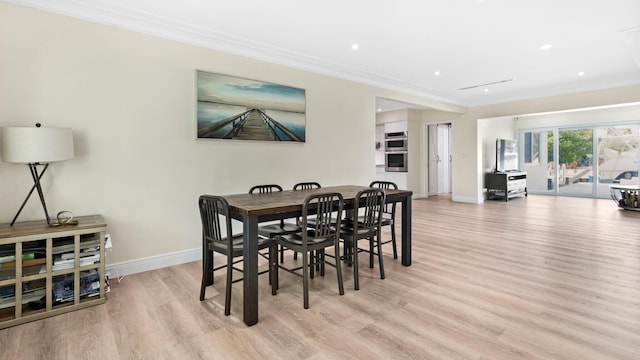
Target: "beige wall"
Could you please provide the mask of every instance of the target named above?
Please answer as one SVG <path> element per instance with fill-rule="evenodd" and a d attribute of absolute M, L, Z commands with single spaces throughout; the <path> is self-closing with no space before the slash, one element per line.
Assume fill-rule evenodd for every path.
<path fill-rule="evenodd" d="M 256 183 L 277 183 L 288 189 L 296 182 L 315 180 L 326 186 L 336 184 L 367 184 L 375 178 L 373 147 L 375 139 L 375 88 L 144 35 L 0 2 L 0 126 L 31 126 L 37 122 L 50 126 L 73 128 L 76 147 L 76 159 L 53 164 L 43 179 L 48 206 L 51 213 L 67 209 L 77 215 L 98 213 L 103 215 L 114 240 L 114 251 L 109 255 L 108 264 L 199 248 L 201 239 L 196 202 L 199 195 L 205 193 L 225 194 L 245 192 Z M 307 141 L 303 144 L 267 142 L 199 141 L 195 139 L 195 69 L 273 82 L 306 89 Z M 26 166 L 0 162 L 0 222 L 10 222 L 29 189 L 31 181 Z M 19 220 L 43 219 L 42 211 L 35 195 L 31 199 Z"/>
<path fill-rule="evenodd" d="M 114 240 L 114 251 L 108 257 L 108 264 L 121 263 L 186 252 L 197 255 L 200 244 L 200 225 L 195 201 L 201 193 L 225 194 L 243 192 L 256 183 L 279 183 L 288 188 L 298 181 L 316 180 L 325 185 L 348 183 L 367 184 L 375 177 L 375 97 L 384 97 L 431 107 L 437 110 L 423 112 L 418 120 L 424 123 L 444 121 L 453 123 L 453 199 L 459 201 L 478 201 L 481 197 L 482 152 L 477 129 L 477 119 L 635 101 L 639 100 L 640 86 L 494 105 L 470 109 L 436 100 L 368 86 L 245 58 L 0 2 L 0 126 L 32 126 L 36 121 L 48 126 L 73 127 L 76 146 L 76 159 L 53 164 L 43 180 L 50 213 L 68 209 L 77 215 L 99 213 L 105 217 Z M 267 142 L 195 141 L 195 69 L 221 73 L 304 88 L 307 96 L 307 142 L 303 144 L 282 144 Z M 0 162 L 0 222 L 10 222 L 32 183 L 25 166 Z M 42 213 L 36 198 L 32 198 L 19 220 L 42 219 Z"/>

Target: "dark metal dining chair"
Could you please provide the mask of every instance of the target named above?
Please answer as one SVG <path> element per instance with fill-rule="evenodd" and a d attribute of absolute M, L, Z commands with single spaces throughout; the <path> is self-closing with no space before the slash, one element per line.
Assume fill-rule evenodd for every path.
<path fill-rule="evenodd" d="M 390 243 L 392 244 L 393 255 L 394 259 L 397 259 L 397 254 L 396 235 L 395 228 L 396 203 L 395 202 L 391 203 L 386 203 L 383 207 L 383 212 L 381 222 L 381 227 L 389 226 L 391 234 L 391 239 L 385 240 L 381 240 L 381 244 L 384 245 Z M 389 181 L 374 181 L 369 184 L 370 187 L 379 188 L 385 190 L 385 192 L 390 189 L 397 190 L 398 186 L 394 183 Z"/>
<path fill-rule="evenodd" d="M 359 291 L 358 252 L 367 251 L 370 255 L 369 267 L 373 269 L 373 259 L 374 255 L 378 256 L 379 262 L 380 278 L 385 279 L 383 258 L 381 250 L 381 220 L 386 196 L 384 190 L 376 188 L 370 188 L 359 191 L 356 195 L 350 221 L 344 221 L 341 227 L 341 237 L 344 241 L 344 253 L 343 258 L 354 270 L 354 289 Z M 358 248 L 358 240 L 368 239 L 369 245 L 369 250 Z"/>
<path fill-rule="evenodd" d="M 294 191 L 303 190 L 317 189 L 322 188 L 320 184 L 316 182 L 301 182 L 294 185 L 293 188 Z M 297 223 L 300 227 L 300 217 L 296 218 L 296 225 Z M 311 219 L 308 219 L 309 224 L 313 225 L 314 220 L 310 218 Z M 294 253 L 294 259 L 296 258 Z"/>
<path fill-rule="evenodd" d="M 319 262 L 322 268 L 321 275 L 324 275 L 324 265 L 328 264 L 336 267 L 339 295 L 344 295 L 344 289 L 339 249 L 340 229 L 340 217 L 338 217 L 338 223 L 334 224 L 333 213 L 341 214 L 344 206 L 344 201 L 341 193 L 316 193 L 305 198 L 302 208 L 301 223 L 301 228 L 299 232 L 285 235 L 279 235 L 274 238 L 278 245 L 301 253 L 302 259 L 302 265 L 293 269 L 288 269 L 276 263 L 272 263 L 275 282 L 272 286 L 272 291 L 278 290 L 278 272 L 280 268 L 303 278 L 303 305 L 305 309 L 309 309 L 309 283 L 315 265 Z M 334 263 L 328 262 L 324 255 L 325 248 L 334 247 Z M 314 218 L 313 225 L 307 221 Z M 298 271 L 302 269 L 302 275 Z"/>
<path fill-rule="evenodd" d="M 317 182 L 299 182 L 294 185 L 293 188 L 294 191 L 301 190 L 319 189 L 322 186 Z M 284 251 L 282 247 L 280 250 L 280 259 L 281 263 L 284 262 Z M 315 223 L 313 218 L 309 218 L 308 223 L 312 227 Z M 301 227 L 300 220 L 299 216 L 296 220 L 296 224 Z M 294 252 L 293 257 L 296 261 L 298 252 Z M 312 277 L 313 279 L 313 272 Z"/>
<path fill-rule="evenodd" d="M 321 185 L 317 182 L 302 182 L 298 183 L 293 186 L 293 190 L 305 190 L 321 188 Z"/>
<path fill-rule="evenodd" d="M 230 313 L 230 305 L 232 284 L 244 278 L 233 279 L 233 270 L 242 272 L 242 269 L 233 265 L 242 261 L 242 259 L 234 260 L 243 256 L 243 234 L 233 234 L 232 223 L 227 202 L 222 196 L 201 195 L 198 202 L 202 225 L 203 270 L 199 300 L 204 301 L 206 286 L 213 284 L 215 271 L 226 267 L 225 309 L 224 313 L 227 317 Z M 272 238 L 258 238 L 258 250 L 269 249 L 269 268 L 259 274 L 269 273 L 272 287 L 277 281 L 273 277 L 271 264 L 277 261 L 277 247 Z M 214 252 L 226 255 L 226 264 L 214 268 Z"/>
<path fill-rule="evenodd" d="M 283 189 L 280 185 L 274 184 L 267 184 L 263 185 L 256 185 L 251 187 L 249 191 L 249 194 L 258 193 L 262 194 L 266 193 L 270 193 L 274 192 L 283 191 Z"/>
<path fill-rule="evenodd" d="M 289 222 L 282 219 L 281 221 L 264 224 L 258 226 L 258 233 L 260 237 L 267 238 L 273 238 L 278 235 L 283 235 L 292 233 L 300 230 L 300 226 L 296 223 Z M 257 193 L 261 194 L 277 192 L 283 191 L 283 189 L 280 185 L 272 184 L 268 184 L 266 185 L 257 185 L 250 188 L 249 194 Z M 284 262 L 284 249 L 280 248 L 280 261 Z"/>

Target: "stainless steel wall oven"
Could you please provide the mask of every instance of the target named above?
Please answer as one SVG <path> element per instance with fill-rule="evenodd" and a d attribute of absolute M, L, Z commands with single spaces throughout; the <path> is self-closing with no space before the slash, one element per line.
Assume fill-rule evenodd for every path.
<path fill-rule="evenodd" d="M 408 168 L 407 159 L 408 155 L 407 134 L 406 132 L 392 132 L 385 134 L 385 171 L 390 172 L 407 172 Z"/>
<path fill-rule="evenodd" d="M 407 172 L 408 170 L 407 159 L 408 155 L 406 151 L 400 151 L 396 152 L 385 152 L 385 171 L 390 172 Z"/>
<path fill-rule="evenodd" d="M 385 152 L 400 151 L 407 151 L 407 132 L 393 132 L 391 133 L 385 133 Z"/>

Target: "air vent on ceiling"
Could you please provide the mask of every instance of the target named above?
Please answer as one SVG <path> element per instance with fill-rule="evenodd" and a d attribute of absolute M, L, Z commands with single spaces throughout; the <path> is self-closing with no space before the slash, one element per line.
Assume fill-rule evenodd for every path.
<path fill-rule="evenodd" d="M 466 90 L 480 87 L 484 87 L 497 84 L 509 82 L 515 80 L 514 78 L 510 78 L 512 79 L 507 79 L 493 82 L 475 85 L 465 87 L 458 89 L 461 90 Z"/>

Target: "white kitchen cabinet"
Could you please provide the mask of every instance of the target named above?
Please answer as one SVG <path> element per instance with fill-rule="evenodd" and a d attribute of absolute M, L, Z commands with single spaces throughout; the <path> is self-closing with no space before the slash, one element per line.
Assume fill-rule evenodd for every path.
<path fill-rule="evenodd" d="M 380 165 L 377 165 L 376 168 L 376 180 L 381 181 L 386 181 L 386 175 L 385 168 L 384 164 Z"/>
<path fill-rule="evenodd" d="M 385 158 L 385 154 L 384 156 L 385 148 L 385 130 L 383 125 L 378 125 L 380 126 L 376 126 L 376 146 L 375 157 L 376 167 L 382 165 L 384 170 Z"/>
<path fill-rule="evenodd" d="M 398 187 L 400 189 L 407 189 L 408 187 L 408 183 L 407 179 L 408 177 L 407 173 L 401 172 L 387 172 L 386 171 L 385 176 L 386 181 L 390 181 L 395 183 Z"/>
<path fill-rule="evenodd" d="M 389 122 L 384 124 L 384 131 L 385 133 L 406 132 L 407 132 L 408 125 L 407 127 L 407 121 L 399 121 L 395 122 Z"/>

